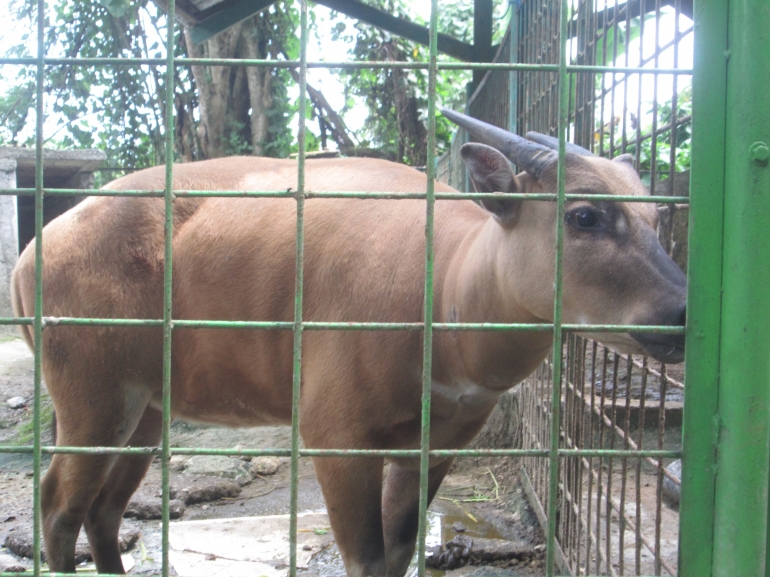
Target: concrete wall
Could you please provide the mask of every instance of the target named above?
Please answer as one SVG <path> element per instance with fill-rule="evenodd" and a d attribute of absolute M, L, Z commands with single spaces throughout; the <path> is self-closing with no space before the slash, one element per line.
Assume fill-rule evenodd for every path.
<path fill-rule="evenodd" d="M 14 317 L 10 304 L 10 275 L 18 259 L 18 253 L 34 238 L 34 196 L 0 195 L 0 318 Z M 43 186 L 47 188 L 59 188 L 92 189 L 94 184 L 94 172 L 106 159 L 105 153 L 98 150 L 47 150 L 43 150 Z M 32 148 L 0 146 L 0 188 L 35 188 L 36 149 Z M 48 196 L 44 203 L 43 217 L 46 224 L 79 202 L 84 197 L 74 196 Z M 0 325 L 0 338 L 19 335 L 17 325 Z"/>
<path fill-rule="evenodd" d="M 14 317 L 11 307 L 10 298 L 10 275 L 18 259 L 17 196 L 0 195 L 0 317 Z M 16 188 L 16 161 L 11 159 L 0 159 L 0 189 Z M 18 335 L 18 327 L 11 325 L 0 325 L 0 338 L 11 335 Z"/>

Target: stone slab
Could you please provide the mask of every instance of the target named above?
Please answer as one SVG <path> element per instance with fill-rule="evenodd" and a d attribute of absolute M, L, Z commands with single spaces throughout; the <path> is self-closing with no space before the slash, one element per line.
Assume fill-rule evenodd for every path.
<path fill-rule="evenodd" d="M 172 551 L 171 562 L 178 574 L 191 577 L 225 575 L 239 577 L 241 569 L 248 570 L 249 575 L 262 575 L 262 566 L 270 567 L 274 572 L 264 574 L 270 577 L 288 575 L 289 557 L 289 515 L 186 521 L 170 523 L 169 538 Z M 297 568 L 307 568 L 312 558 L 334 541 L 327 513 L 305 513 L 298 516 Z"/>
<path fill-rule="evenodd" d="M 288 574 L 286 570 L 279 570 L 265 563 L 233 560 L 184 551 L 170 550 L 169 555 L 169 562 L 179 576 L 191 577 L 283 577 Z"/>
<path fill-rule="evenodd" d="M 44 149 L 43 158 L 45 180 L 53 179 L 63 183 L 81 173 L 90 173 L 101 166 L 106 160 L 106 155 L 103 151 L 91 149 L 63 150 Z M 16 176 L 19 187 L 34 187 L 34 179 L 36 152 L 35 148 L 13 147 L 0 147 L 0 159 L 15 161 L 17 165 Z"/>

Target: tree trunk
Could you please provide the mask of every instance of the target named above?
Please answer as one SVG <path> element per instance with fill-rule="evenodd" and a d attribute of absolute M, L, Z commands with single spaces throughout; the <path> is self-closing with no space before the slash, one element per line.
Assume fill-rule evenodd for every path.
<path fill-rule="evenodd" d="M 233 90 L 238 88 L 238 73 L 230 66 L 211 66 L 193 65 L 192 70 L 198 91 L 200 111 L 199 136 L 203 158 L 221 157 L 228 154 L 227 145 L 228 131 L 233 128 L 233 120 L 238 117 L 234 105 Z M 189 56 L 195 57 L 218 58 L 234 58 L 241 36 L 243 24 L 240 23 L 215 36 L 201 45 L 195 45 L 190 37 L 189 28 L 185 28 L 185 39 Z"/>
<path fill-rule="evenodd" d="M 266 113 L 273 107 L 272 89 L 273 69 L 266 67 L 252 67 L 245 68 L 248 85 L 249 101 L 251 109 L 250 126 L 252 151 L 254 155 L 264 155 L 264 144 L 268 136 L 269 119 Z M 260 58 L 258 42 L 258 29 L 249 27 L 243 34 L 245 58 L 254 59 Z"/>

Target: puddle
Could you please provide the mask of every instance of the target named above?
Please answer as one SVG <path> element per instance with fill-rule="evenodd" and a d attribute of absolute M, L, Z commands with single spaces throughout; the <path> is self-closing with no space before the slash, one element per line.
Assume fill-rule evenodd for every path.
<path fill-rule="evenodd" d="M 499 539 L 506 539 L 495 526 L 483 520 L 474 520 L 466 514 L 454 514 L 447 512 L 440 512 L 428 511 L 428 517 L 429 525 L 426 540 L 427 548 L 445 543 L 455 537 L 458 533 L 453 529 L 453 525 L 458 522 L 463 524 L 466 528 L 464 534 L 472 538 Z"/>
<path fill-rule="evenodd" d="M 428 532 L 426 536 L 426 546 L 429 548 L 445 543 L 453 538 L 458 534 L 452 527 L 454 523 L 459 522 L 466 527 L 464 534 L 472 538 L 501 539 L 505 538 L 492 524 L 479 519 L 475 521 L 466 514 L 440 511 L 428 511 Z M 340 553 L 336 545 L 332 545 L 314 558 L 310 565 L 310 574 L 326 577 L 342 577 L 346 576 Z M 417 561 L 416 553 L 412 563 L 405 577 L 414 577 L 418 576 Z M 425 575 L 429 577 L 443 577 L 446 572 L 441 570 L 427 569 Z"/>

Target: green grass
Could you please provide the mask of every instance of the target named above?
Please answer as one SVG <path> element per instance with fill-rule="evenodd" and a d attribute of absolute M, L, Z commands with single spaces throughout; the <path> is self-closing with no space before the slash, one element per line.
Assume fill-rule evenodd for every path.
<path fill-rule="evenodd" d="M 15 438 L 11 439 L 9 444 L 18 446 L 29 445 L 33 443 L 34 435 L 34 422 L 30 411 L 29 419 L 21 423 L 17 427 L 17 432 Z M 48 436 L 53 420 L 54 408 L 50 398 L 46 394 L 41 400 L 41 431 L 44 438 Z"/>

